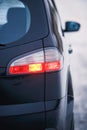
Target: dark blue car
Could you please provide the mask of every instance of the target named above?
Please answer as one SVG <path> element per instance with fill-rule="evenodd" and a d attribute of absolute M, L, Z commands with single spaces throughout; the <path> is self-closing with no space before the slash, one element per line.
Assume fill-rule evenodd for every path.
<path fill-rule="evenodd" d="M 80 26 L 77 22 L 67 21 L 65 25 L 65 29 L 62 29 L 60 18 L 55 4 L 54 0 L 8 0 L 0 0 L 0 130 L 8 129 L 9 130 L 16 130 L 20 129 L 25 130 L 74 130 L 73 111 L 73 88 L 69 62 L 68 63 L 69 53 L 69 48 L 67 43 L 64 43 L 64 33 L 67 32 L 79 31 Z"/>

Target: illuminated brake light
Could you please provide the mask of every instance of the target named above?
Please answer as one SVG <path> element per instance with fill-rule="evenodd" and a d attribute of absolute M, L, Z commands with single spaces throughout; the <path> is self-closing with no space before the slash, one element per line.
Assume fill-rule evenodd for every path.
<path fill-rule="evenodd" d="M 55 61 L 57 62 L 49 62 L 45 64 L 45 70 L 46 72 L 53 71 L 60 70 L 62 66 L 60 61 Z"/>
<path fill-rule="evenodd" d="M 42 64 L 30 64 L 30 65 L 16 66 L 11 66 L 9 70 L 10 74 L 20 74 L 33 73 L 43 72 L 43 68 Z"/>
<path fill-rule="evenodd" d="M 31 73 L 35 72 L 33 73 L 38 72 L 44 72 L 43 68 L 43 64 L 30 64 L 29 67 L 29 72 Z"/>
<path fill-rule="evenodd" d="M 19 74 L 26 73 L 27 71 L 27 74 L 29 69 L 28 65 L 24 65 L 22 66 L 11 66 L 9 70 L 9 73 L 12 74 Z"/>
<path fill-rule="evenodd" d="M 34 52 L 28 53 L 24 55 L 17 57 L 15 61 L 15 59 L 10 62 L 8 66 L 8 74 L 14 75 L 15 74 L 23 74 L 40 73 L 47 72 L 58 71 L 62 69 L 63 65 L 63 57 L 58 51 L 56 48 L 47 48 L 43 51 L 44 50 L 37 50 L 37 52 Z"/>

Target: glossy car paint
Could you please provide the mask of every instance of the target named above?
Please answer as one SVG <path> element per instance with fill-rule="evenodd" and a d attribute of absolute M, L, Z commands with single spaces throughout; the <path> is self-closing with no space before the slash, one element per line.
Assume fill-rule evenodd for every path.
<path fill-rule="evenodd" d="M 67 94 L 68 88 L 68 75 L 69 71 L 68 54 L 68 47 L 66 43 L 64 43 L 64 38 L 62 30 L 62 28 L 60 33 L 59 29 L 61 28 L 59 14 L 58 15 L 56 9 L 54 10 L 51 4 L 51 0 L 40 0 L 34 1 L 31 0 L 30 3 L 32 8 L 34 9 L 37 2 L 38 7 L 38 9 L 41 5 L 43 10 L 41 12 L 43 16 L 44 22 L 45 33 L 38 38 L 37 39 L 33 39 L 33 28 L 32 31 L 31 39 L 28 33 L 23 39 L 19 40 L 13 44 L 9 44 L 2 46 L 0 46 L 0 61 L 1 59 L 0 66 L 0 129 L 3 128 L 3 130 L 6 126 L 8 129 L 17 129 L 22 128 L 20 129 L 41 130 L 50 130 L 51 128 L 54 130 L 66 130 L 70 129 L 71 126 L 67 126 L 67 123 L 66 118 L 70 119 L 72 114 L 73 108 L 72 110 L 73 106 L 70 101 L 74 101 L 70 97 L 69 103 L 71 103 L 70 113 L 67 116 L 68 106 Z M 12 75 L 8 74 L 9 64 L 10 62 L 19 56 L 20 56 L 29 52 L 30 53 L 39 49 L 42 49 L 45 55 L 45 48 L 49 48 L 47 47 L 57 48 L 63 57 L 63 67 L 61 70 L 53 72 L 46 72 L 38 74 L 28 74 L 20 75 L 22 74 L 16 75 Z M 56 21 L 58 17 L 60 23 L 54 22 Z M 39 23 L 41 19 L 38 19 L 37 22 Z M 28 0 L 26 0 L 26 5 L 28 2 Z M 36 30 L 38 29 L 42 29 L 40 28 L 36 28 Z M 58 25 L 55 24 L 57 23 Z M 72 122 L 67 122 L 70 123 Z"/>

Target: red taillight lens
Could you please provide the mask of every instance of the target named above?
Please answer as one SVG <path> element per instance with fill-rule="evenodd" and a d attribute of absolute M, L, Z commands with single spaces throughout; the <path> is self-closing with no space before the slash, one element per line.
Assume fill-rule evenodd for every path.
<path fill-rule="evenodd" d="M 30 65 L 17 66 L 11 66 L 9 70 L 10 74 L 22 74 L 31 73 L 35 73 L 44 72 L 43 67 L 43 65 L 41 64 L 28 64 Z"/>
<path fill-rule="evenodd" d="M 27 72 L 28 74 L 29 67 L 28 69 L 28 65 L 24 65 L 22 66 L 10 66 L 9 71 L 10 74 L 19 74 L 26 73 Z"/>
<path fill-rule="evenodd" d="M 41 50 L 39 50 L 36 52 L 32 52 L 31 54 L 27 53 L 26 55 L 21 56 L 21 58 L 19 57 L 18 56 L 16 61 L 15 59 L 13 62 L 12 61 L 8 69 L 9 71 L 8 73 L 12 75 L 13 74 L 21 74 L 36 73 L 41 73 L 45 72 L 56 71 L 61 69 L 63 65 L 63 58 L 61 54 L 60 54 L 56 48 L 46 48 L 45 51 Z"/>
<path fill-rule="evenodd" d="M 46 72 L 59 70 L 62 68 L 61 62 L 59 61 L 55 61 L 57 62 L 51 62 L 45 63 L 45 70 Z"/>

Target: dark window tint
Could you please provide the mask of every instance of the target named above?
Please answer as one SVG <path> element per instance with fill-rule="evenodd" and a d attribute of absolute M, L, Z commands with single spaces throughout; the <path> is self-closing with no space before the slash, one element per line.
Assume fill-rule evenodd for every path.
<path fill-rule="evenodd" d="M 52 20 L 53 28 L 54 35 L 55 35 L 59 46 L 59 50 L 62 52 L 63 51 L 62 40 L 63 32 L 62 34 L 62 29 L 61 25 L 60 18 L 58 11 L 55 4 L 53 0 L 48 0 L 49 5 L 50 9 L 51 16 Z"/>
<path fill-rule="evenodd" d="M 46 21 L 45 10 L 43 4 L 43 0 L 11 0 L 1 0 L 0 3 L 0 43 L 3 44 L 15 43 L 24 42 L 24 43 L 27 42 L 37 40 L 47 35 L 48 30 L 47 29 L 47 25 Z"/>
<path fill-rule="evenodd" d="M 12 1 L 6 0 L 2 0 L 2 2 L 0 4 L 0 11 L 1 9 L 0 14 L 0 43 L 2 44 L 6 44 L 17 40 L 24 36 L 28 31 L 30 27 L 31 18 L 29 8 L 22 3 L 24 2 L 16 1 L 13 2 L 13 0 Z"/>

